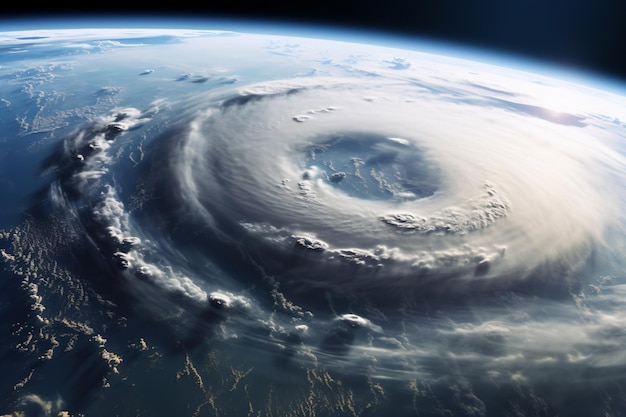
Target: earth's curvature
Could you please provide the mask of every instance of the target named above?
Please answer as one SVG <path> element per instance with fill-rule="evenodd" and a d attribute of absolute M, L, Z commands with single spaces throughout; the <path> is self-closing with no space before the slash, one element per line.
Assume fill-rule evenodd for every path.
<path fill-rule="evenodd" d="M 626 340 L 624 234 L 626 99 L 622 93 L 535 72 L 432 53 L 312 38 L 187 29 L 82 29 L 0 33 L 0 147 L 0 318 L 0 414 L 15 416 L 169 416 L 492 416 L 621 415 L 626 408 Z"/>

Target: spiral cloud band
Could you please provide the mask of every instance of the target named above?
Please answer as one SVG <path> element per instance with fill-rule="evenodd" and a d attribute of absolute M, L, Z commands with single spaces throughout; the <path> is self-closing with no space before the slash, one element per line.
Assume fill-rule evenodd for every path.
<path fill-rule="evenodd" d="M 472 96 L 451 101 L 400 79 L 311 78 L 263 83 L 190 101 L 179 122 L 155 140 L 152 161 L 138 181 L 154 193 L 145 203 L 145 215 L 133 216 L 122 201 L 120 190 L 106 179 L 114 166 L 115 141 L 161 115 L 157 106 L 143 111 L 130 108 L 116 110 L 66 141 L 69 176 L 53 192 L 66 196 L 52 199 L 66 206 L 68 195 L 79 195 L 71 210 L 81 212 L 89 235 L 138 295 L 157 287 L 166 292 L 144 300 L 163 308 L 164 296 L 181 296 L 193 305 L 210 305 L 246 321 L 278 309 L 285 317 L 274 317 L 282 326 L 293 327 L 293 320 L 308 329 L 318 320 L 316 310 L 332 296 L 338 305 L 357 302 L 358 311 L 379 311 L 392 317 L 401 313 L 392 306 L 414 301 L 466 303 L 505 291 L 527 290 L 536 295 L 555 290 L 557 297 L 568 296 L 594 251 L 605 246 L 606 232 L 621 225 L 619 192 L 609 187 L 623 162 L 610 148 L 569 127 L 505 109 L 484 110 Z M 379 328 L 356 314 L 349 327 Z M 334 351 L 334 343 L 323 338 L 319 346 Z M 241 267 L 232 269 L 233 259 L 239 259 Z M 208 274 L 197 263 L 210 265 Z"/>
<path fill-rule="evenodd" d="M 134 108 L 116 109 L 66 140 L 67 173 L 51 193 L 63 211 L 77 212 L 91 241 L 122 277 L 123 287 L 151 312 L 170 316 L 180 309 L 208 320 L 201 327 L 219 325 L 219 337 L 226 341 L 241 339 L 253 341 L 251 349 L 238 342 L 230 347 L 246 358 L 254 351 L 273 352 L 313 370 L 316 364 L 406 384 L 416 374 L 428 380 L 439 374 L 446 385 L 460 376 L 446 371 L 450 361 L 432 356 L 442 348 L 479 368 L 477 375 L 462 374 L 479 385 L 485 373 L 499 380 L 515 379 L 531 344 L 543 339 L 536 368 L 528 369 L 525 377 L 538 381 L 576 359 L 567 350 L 596 333 L 596 324 L 588 325 L 581 336 L 557 349 L 564 330 L 548 337 L 544 326 L 560 327 L 563 323 L 534 318 L 534 296 L 568 300 L 577 289 L 589 284 L 586 274 L 598 253 L 612 254 L 610 231 L 621 230 L 623 156 L 581 130 L 582 118 L 530 106 L 488 106 L 478 91 L 435 93 L 409 78 L 381 77 L 369 79 L 312 77 L 269 82 L 197 96 L 182 105 L 178 120 L 144 149 L 150 157 L 136 180 L 142 196 L 134 215 L 114 178 L 129 171 L 113 157 L 126 135 L 164 117 L 158 103 L 143 111 Z M 577 308 L 556 303 L 542 306 L 556 316 L 575 316 Z M 468 321 L 466 315 L 479 314 L 495 308 L 492 319 Z M 444 320 L 428 318 L 435 311 L 452 305 Z M 506 294 L 527 294 L 527 302 L 512 302 Z M 556 365 L 546 370 L 543 360 Z M 516 314 L 529 315 L 520 322 Z"/>

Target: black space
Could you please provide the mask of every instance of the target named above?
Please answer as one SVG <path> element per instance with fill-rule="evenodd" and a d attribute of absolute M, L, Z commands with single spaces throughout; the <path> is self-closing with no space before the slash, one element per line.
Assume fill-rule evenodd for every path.
<path fill-rule="evenodd" d="M 171 17 L 200 19 L 204 18 L 259 19 L 313 25 L 324 25 L 387 32 L 393 34 L 430 38 L 500 51 L 568 66 L 626 80 L 626 1 L 620 0 L 354 0 L 347 1 L 335 0 L 266 1 L 239 0 L 231 1 L 178 2 L 141 4 L 105 3 L 67 7 L 57 4 L 46 6 L 32 6 L 30 1 L 28 9 L 20 9 L 18 5 L 0 11 L 0 28 L 3 19 L 26 18 L 102 16 L 110 18 L 132 16 L 151 18 Z"/>

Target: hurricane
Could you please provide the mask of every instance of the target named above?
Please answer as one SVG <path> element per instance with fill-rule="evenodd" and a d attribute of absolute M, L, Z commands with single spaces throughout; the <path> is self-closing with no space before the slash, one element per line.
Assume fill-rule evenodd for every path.
<path fill-rule="evenodd" d="M 120 416 L 139 409 L 161 416 L 177 412 L 182 406 L 193 415 L 496 415 L 551 415 L 603 404 L 605 412 L 625 405 L 615 394 L 624 387 L 623 251 L 625 178 L 623 97 L 509 69 L 418 53 L 365 46 L 366 56 L 347 52 L 345 43 L 203 32 L 158 48 L 222 48 L 223 42 L 268 44 L 278 62 L 296 69 L 268 75 L 213 75 L 186 73 L 158 81 L 173 86 L 143 100 L 113 100 L 122 90 L 109 87 L 97 91 L 97 104 L 83 121 L 62 127 L 64 134 L 40 145 L 46 150 L 38 170 L 42 178 L 23 223 L 2 232 L 5 270 L 22 279 L 13 286 L 28 299 L 24 324 L 12 329 L 22 355 L 36 355 L 38 366 L 24 366 L 25 378 L 13 383 L 7 412 L 107 414 L 97 406 L 114 400 Z M 64 367 L 69 370 L 56 394 L 42 381 Z M 160 73 L 153 69 L 134 72 L 141 81 Z M 299 47 L 314 50 L 314 58 L 292 52 Z M 575 400 L 584 393 L 591 405 L 579 406 Z M 149 46 L 111 47 L 125 52 Z M 321 44 L 333 57 L 317 56 Z M 575 98 L 554 101 L 562 94 Z"/>

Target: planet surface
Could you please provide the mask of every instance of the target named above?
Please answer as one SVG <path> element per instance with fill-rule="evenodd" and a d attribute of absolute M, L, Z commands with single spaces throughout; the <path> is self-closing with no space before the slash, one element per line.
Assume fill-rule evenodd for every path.
<path fill-rule="evenodd" d="M 619 416 L 626 411 L 626 277 L 625 273 L 626 99 L 622 89 L 546 71 L 449 48 L 403 48 L 307 36 L 295 30 L 281 34 L 252 33 L 242 30 L 120 28 L 27 30 L 0 33 L 0 370 L 0 416 Z"/>

